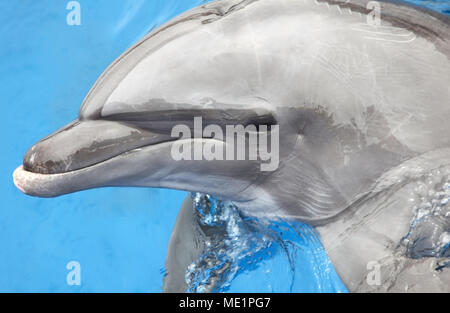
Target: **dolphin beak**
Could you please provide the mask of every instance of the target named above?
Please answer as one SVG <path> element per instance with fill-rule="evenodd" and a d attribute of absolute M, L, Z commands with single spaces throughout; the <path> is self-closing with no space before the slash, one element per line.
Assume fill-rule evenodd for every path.
<path fill-rule="evenodd" d="M 58 191 L 58 183 L 75 183 L 72 178 L 77 177 L 88 169 L 120 155 L 139 148 L 172 140 L 169 135 L 141 129 L 131 125 L 115 121 L 95 120 L 88 120 L 82 121 L 76 120 L 66 126 L 38 142 L 29 149 L 24 158 L 23 163 L 13 174 L 14 182 L 18 189 L 27 194 L 36 196 L 47 197 L 55 196 L 66 192 Z"/>

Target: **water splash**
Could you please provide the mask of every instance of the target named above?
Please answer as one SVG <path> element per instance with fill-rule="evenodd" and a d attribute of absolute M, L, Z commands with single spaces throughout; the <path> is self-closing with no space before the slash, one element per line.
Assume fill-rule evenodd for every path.
<path fill-rule="evenodd" d="M 440 170 L 435 170 L 430 173 L 421 181 L 417 182 L 414 192 L 414 198 L 413 198 L 415 214 L 410 227 L 408 234 L 403 238 L 402 243 L 405 247 L 407 256 L 415 259 L 426 257 L 432 257 L 443 258 L 450 257 L 450 192 L 450 176 Z"/>
<path fill-rule="evenodd" d="M 252 292 L 256 281 L 261 280 L 260 291 L 273 292 L 291 292 L 295 291 L 316 292 L 346 291 L 345 287 L 336 274 L 317 235 L 311 226 L 296 222 L 263 220 L 244 216 L 232 202 L 219 200 L 207 194 L 193 193 L 192 199 L 197 221 L 197 225 L 206 238 L 205 249 L 202 255 L 188 267 L 185 278 L 188 286 L 187 292 L 208 292 L 245 291 L 245 281 L 251 272 Z M 312 284 L 306 286 L 302 280 L 303 275 L 307 275 Z"/>

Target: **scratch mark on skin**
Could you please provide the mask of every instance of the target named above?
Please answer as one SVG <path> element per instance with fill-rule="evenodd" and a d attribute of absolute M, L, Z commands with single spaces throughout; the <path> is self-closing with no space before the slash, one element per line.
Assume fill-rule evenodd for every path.
<path fill-rule="evenodd" d="M 417 37 L 413 32 L 400 28 L 396 27 L 384 26 L 369 26 L 365 24 L 361 24 L 351 28 L 354 32 L 355 31 L 368 34 L 368 36 L 364 36 L 365 39 L 371 39 L 380 41 L 384 41 L 400 43 L 408 43 L 414 41 Z"/>
<path fill-rule="evenodd" d="M 314 3 L 319 6 L 322 5 L 326 5 L 328 9 L 331 9 L 332 7 L 336 7 L 338 11 L 341 15 L 344 14 L 353 15 L 353 11 L 351 7 L 349 5 L 348 7 L 349 0 L 346 0 L 342 2 L 334 2 L 332 1 L 331 3 L 326 0 L 314 0 Z M 360 13 L 362 12 L 357 11 L 356 14 L 357 12 L 362 19 L 363 15 Z M 306 0 L 303 0 L 303 3 L 306 4 Z M 343 11 L 343 9 L 347 9 L 347 11 Z"/>
<path fill-rule="evenodd" d="M 373 40 L 384 41 L 398 43 L 409 43 L 415 40 L 416 38 L 416 36 L 413 37 L 413 38 L 406 40 L 397 40 L 382 38 L 373 37 L 365 36 L 364 38 Z"/>
<path fill-rule="evenodd" d="M 380 35 L 384 35 L 402 37 L 410 37 L 415 35 L 411 32 L 406 33 L 402 34 L 396 34 L 383 32 L 375 31 L 365 30 L 356 28 L 352 28 L 352 30 L 363 32 L 366 32 L 372 34 Z"/>

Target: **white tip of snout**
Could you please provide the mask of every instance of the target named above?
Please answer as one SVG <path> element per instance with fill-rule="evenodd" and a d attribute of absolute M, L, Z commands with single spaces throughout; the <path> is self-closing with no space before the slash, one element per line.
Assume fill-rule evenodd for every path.
<path fill-rule="evenodd" d="M 23 166 L 19 166 L 13 173 L 13 180 L 16 187 L 22 192 L 28 195 L 42 197 L 53 197 L 58 195 L 60 186 L 61 186 L 60 182 L 56 179 L 55 175 L 47 175 L 26 171 Z"/>
<path fill-rule="evenodd" d="M 22 186 L 22 181 L 23 177 L 22 172 L 24 172 L 23 167 L 24 166 L 19 166 L 13 173 L 13 180 L 15 185 L 21 192 L 26 193 L 23 187 Z"/>

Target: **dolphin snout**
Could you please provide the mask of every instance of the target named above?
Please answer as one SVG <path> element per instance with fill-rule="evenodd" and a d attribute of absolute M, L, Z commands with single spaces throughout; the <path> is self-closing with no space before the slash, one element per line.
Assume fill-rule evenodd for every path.
<path fill-rule="evenodd" d="M 65 137 L 64 134 L 80 122 L 74 121 L 58 131 L 50 135 L 33 145 L 26 153 L 23 160 L 23 168 L 28 171 L 35 173 L 48 174 L 61 173 L 69 166 L 64 160 L 68 160 L 69 155 L 62 156 L 61 146 L 67 150 L 71 144 Z M 64 143 L 64 138 L 67 141 Z"/>
<path fill-rule="evenodd" d="M 77 170 L 91 166 L 109 159 L 127 151 L 137 148 L 166 140 L 167 135 L 159 134 L 144 130 L 122 123 L 113 121 L 93 120 L 83 121 L 75 120 L 75 121 L 38 142 L 29 149 L 24 158 L 23 163 L 23 169 L 32 173 L 47 174 L 55 174 L 64 173 Z"/>

